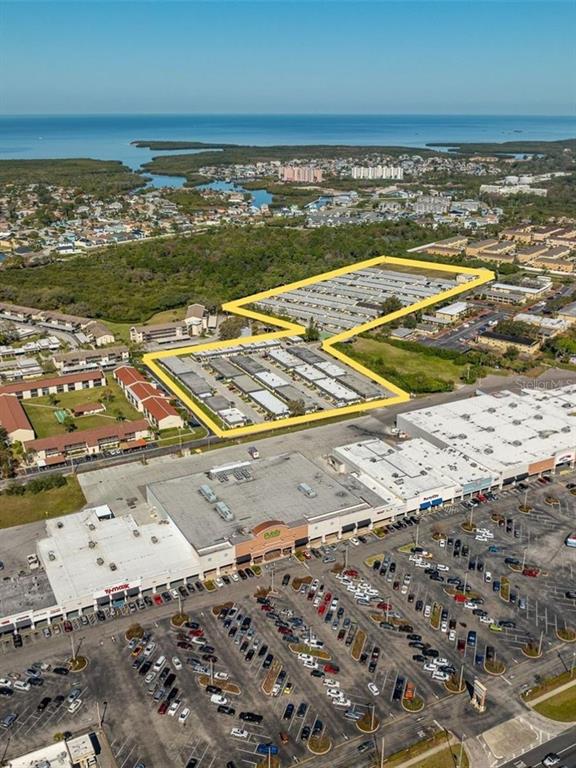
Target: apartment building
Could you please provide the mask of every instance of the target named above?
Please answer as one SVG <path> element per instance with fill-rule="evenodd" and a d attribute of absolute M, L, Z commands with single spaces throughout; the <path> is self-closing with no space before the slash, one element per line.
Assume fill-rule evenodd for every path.
<path fill-rule="evenodd" d="M 129 361 L 129 351 L 126 346 L 120 345 L 121 346 L 110 347 L 100 350 L 87 350 L 79 349 L 68 352 L 53 355 L 52 360 L 58 372 L 62 374 L 74 373 L 99 369 L 108 370 Z"/>
<path fill-rule="evenodd" d="M 316 183 L 321 183 L 324 178 L 323 170 L 310 165 L 286 165 L 279 168 L 279 179 L 285 182 Z"/>
<path fill-rule="evenodd" d="M 52 394 L 56 394 L 106 386 L 106 375 L 100 370 L 66 375 L 57 377 L 31 380 L 13 383 L 0 388 L 0 394 L 14 394 L 19 399 L 24 400 Z"/>
<path fill-rule="evenodd" d="M 143 413 L 150 423 L 158 430 L 184 427 L 184 421 L 170 402 L 167 396 L 136 369 L 130 366 L 121 366 L 114 371 L 114 378 L 118 383 L 127 399 L 136 409 Z"/>

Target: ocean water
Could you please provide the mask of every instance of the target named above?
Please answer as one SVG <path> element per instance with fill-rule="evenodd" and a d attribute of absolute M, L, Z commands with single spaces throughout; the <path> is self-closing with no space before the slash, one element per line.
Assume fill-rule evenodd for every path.
<path fill-rule="evenodd" d="M 183 140 L 263 145 L 280 144 L 314 144 L 399 145 L 409 147 L 423 147 L 432 142 L 536 140 L 556 140 L 576 137 L 576 116 L 552 117 L 528 116 L 382 115 L 91 115 L 85 116 L 0 116 L 0 159 L 16 159 L 86 157 L 100 159 L 120 160 L 136 170 L 158 152 L 131 146 L 133 140 Z"/>

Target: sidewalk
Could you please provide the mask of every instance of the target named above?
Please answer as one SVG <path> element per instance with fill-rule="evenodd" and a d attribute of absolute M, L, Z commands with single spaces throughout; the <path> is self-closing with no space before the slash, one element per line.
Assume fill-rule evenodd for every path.
<path fill-rule="evenodd" d="M 576 676 L 574 679 L 545 693 L 538 697 L 529 701 L 524 700 L 525 704 L 531 707 L 544 701 L 570 688 L 576 684 Z"/>
<path fill-rule="evenodd" d="M 452 734 L 449 740 L 444 741 L 436 746 L 411 758 L 396 766 L 396 768 L 407 768 L 429 758 L 434 755 L 445 750 L 450 746 L 460 745 L 459 743 Z M 385 759 L 384 765 L 386 765 L 386 761 Z"/>

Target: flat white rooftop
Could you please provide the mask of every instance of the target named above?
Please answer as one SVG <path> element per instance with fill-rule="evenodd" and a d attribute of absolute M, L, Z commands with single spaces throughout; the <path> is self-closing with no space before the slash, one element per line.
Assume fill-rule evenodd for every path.
<path fill-rule="evenodd" d="M 335 455 L 345 461 L 347 465 L 359 471 L 360 479 L 369 478 L 380 487 L 385 489 L 398 500 L 406 501 L 422 494 L 451 486 L 457 490 L 468 484 L 492 478 L 490 470 L 466 457 L 453 448 L 441 449 L 422 439 L 413 439 L 396 448 L 379 439 L 372 439 L 339 447 L 334 450 Z"/>
<path fill-rule="evenodd" d="M 82 759 L 87 759 L 96 755 L 91 737 L 87 734 L 81 736 L 49 745 L 11 760 L 3 764 L 8 768 L 72 768 Z"/>
<path fill-rule="evenodd" d="M 171 520 L 163 520 L 159 515 L 158 521 L 138 526 L 131 514 L 107 520 L 101 520 L 92 512 L 86 511 L 47 521 L 48 537 L 38 542 L 37 550 L 59 605 L 65 605 L 100 593 L 114 585 L 159 580 L 166 574 L 175 573 L 181 570 L 194 572 L 198 559 L 192 547 Z"/>
<path fill-rule="evenodd" d="M 507 390 L 496 394 L 485 394 L 399 415 L 397 419 L 398 426 L 409 434 L 426 437 L 438 446 L 450 446 L 494 471 L 500 472 L 519 465 L 525 465 L 560 454 L 576 447 L 576 386 L 571 385 L 551 390 L 525 389 L 518 395 Z"/>

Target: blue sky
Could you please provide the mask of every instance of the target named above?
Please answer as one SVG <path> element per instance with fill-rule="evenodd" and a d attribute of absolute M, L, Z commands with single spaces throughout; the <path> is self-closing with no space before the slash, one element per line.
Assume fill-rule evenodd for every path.
<path fill-rule="evenodd" d="M 0 114 L 48 113 L 397 113 L 574 114 L 576 97 L 576 2 L 559 0 L 511 2 L 463 0 L 439 1 L 300 0 L 157 2 L 78 0 L 74 2 L 3 1 L 0 6 Z"/>

